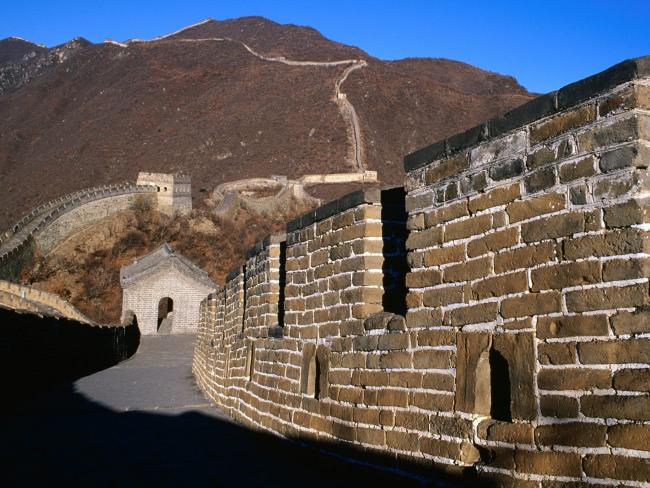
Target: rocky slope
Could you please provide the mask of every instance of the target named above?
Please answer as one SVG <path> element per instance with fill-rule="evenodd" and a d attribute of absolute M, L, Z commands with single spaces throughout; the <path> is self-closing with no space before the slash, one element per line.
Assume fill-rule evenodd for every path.
<path fill-rule="evenodd" d="M 80 38 L 51 49 L 11 38 L 0 42 L 0 187 L 0 228 L 6 228 L 23 213 L 42 202 L 84 187 L 135 179 L 138 170 L 183 171 L 193 176 L 195 196 L 225 181 L 276 174 L 298 177 L 306 173 L 354 171 L 350 155 L 350 130 L 334 97 L 334 85 L 348 65 L 324 65 L 319 63 L 362 59 L 368 64 L 351 72 L 340 87 L 356 110 L 361 130 L 362 158 L 368 169 L 377 170 L 383 183 L 402 183 L 403 173 L 401 162 L 404 154 L 527 101 L 532 96 L 511 77 L 486 72 L 459 62 L 439 59 L 408 59 L 389 63 L 372 57 L 359 49 L 329 40 L 311 28 L 277 24 L 257 16 L 223 21 L 207 21 L 163 38 L 142 42 L 92 44 Z M 320 197 L 335 196 L 336 191 L 328 187 L 316 190 Z M 284 64 L 279 59 L 314 62 L 301 65 Z"/>

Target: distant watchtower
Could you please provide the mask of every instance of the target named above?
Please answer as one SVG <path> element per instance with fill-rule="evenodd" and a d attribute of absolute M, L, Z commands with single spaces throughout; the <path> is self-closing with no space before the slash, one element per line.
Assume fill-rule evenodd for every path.
<path fill-rule="evenodd" d="M 172 216 L 178 214 L 184 215 L 190 213 L 192 209 L 191 192 L 191 177 L 186 175 L 157 173 L 139 172 L 137 180 L 137 185 L 147 185 L 156 187 L 158 194 L 158 207 L 160 211 Z"/>

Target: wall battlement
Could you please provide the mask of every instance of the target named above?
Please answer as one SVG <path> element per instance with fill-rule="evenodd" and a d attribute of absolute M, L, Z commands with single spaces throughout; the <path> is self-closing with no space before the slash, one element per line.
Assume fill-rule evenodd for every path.
<path fill-rule="evenodd" d="M 69 235 L 113 213 L 131 208 L 144 198 L 151 206 L 171 215 L 191 212 L 191 180 L 189 176 L 154 173 L 139 173 L 137 184 L 127 183 L 90 188 L 64 196 L 40 206 L 23 217 L 0 237 L 0 276 L 4 279 L 15 280 L 23 267 L 29 265 L 36 249 L 45 254 L 49 253 Z"/>
<path fill-rule="evenodd" d="M 650 339 L 647 196 L 650 155 L 650 57 L 626 62 L 537 100 L 498 119 L 406 157 L 406 195 L 375 192 L 356 193 L 322 207 L 288 224 L 286 236 L 257 245 L 218 293 L 203 302 L 193 365 L 194 374 L 205 393 L 234 417 L 254 427 L 288 436 L 357 446 L 361 451 L 386 454 L 396 463 L 413 463 L 456 475 L 494 481 L 499 486 L 547 487 L 559 484 L 644 486 L 650 483 Z"/>

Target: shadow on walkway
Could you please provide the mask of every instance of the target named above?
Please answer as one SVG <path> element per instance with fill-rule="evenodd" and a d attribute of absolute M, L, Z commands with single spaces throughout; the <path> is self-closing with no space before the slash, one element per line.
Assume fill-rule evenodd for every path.
<path fill-rule="evenodd" d="M 52 391 L 46 403 L 52 407 L 42 411 L 38 398 L 32 408 L 26 408 L 19 414 L 2 416 L 2 442 L 0 452 L 4 467 L 2 471 L 3 486 L 86 486 L 92 487 L 169 486 L 345 486 L 365 482 L 402 486 L 422 486 L 423 481 L 341 460 L 275 437 L 246 429 L 229 421 L 196 412 L 171 415 L 136 412 L 116 412 L 89 401 L 68 385 Z"/>

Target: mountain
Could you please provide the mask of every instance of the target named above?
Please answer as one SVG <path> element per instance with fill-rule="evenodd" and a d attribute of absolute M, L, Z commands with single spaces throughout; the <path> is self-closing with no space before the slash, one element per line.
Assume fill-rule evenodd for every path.
<path fill-rule="evenodd" d="M 94 44 L 80 38 L 50 49 L 15 38 L 0 41 L 0 188 L 0 229 L 5 228 L 34 206 L 80 188 L 135 179 L 139 170 L 169 172 L 182 171 L 192 176 L 195 197 L 223 182 L 260 176 L 283 175 L 295 178 L 305 174 L 357 171 L 360 166 L 377 171 L 383 184 L 403 182 L 402 158 L 406 153 L 524 103 L 533 97 L 514 78 L 484 71 L 463 63 L 442 59 L 409 59 L 382 62 L 357 48 L 331 41 L 312 28 L 279 24 L 257 16 L 220 21 L 208 20 L 166 36 L 147 41 L 106 42 Z M 350 188 L 322 187 L 315 192 L 325 199 Z"/>

